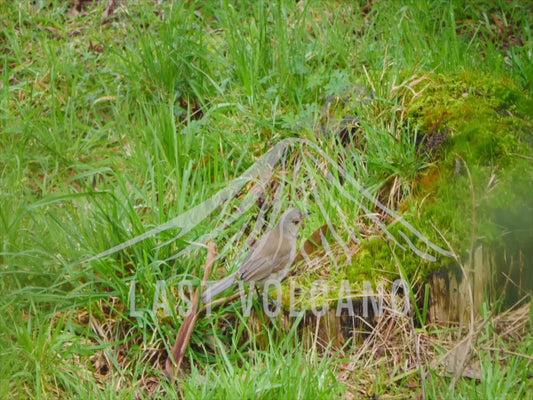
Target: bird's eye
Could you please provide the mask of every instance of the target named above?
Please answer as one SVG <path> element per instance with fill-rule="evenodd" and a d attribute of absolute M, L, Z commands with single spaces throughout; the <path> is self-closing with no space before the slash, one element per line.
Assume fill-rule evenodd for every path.
<path fill-rule="evenodd" d="M 297 225 L 299 221 L 298 220 L 294 220 L 293 223 L 293 224 Z"/>

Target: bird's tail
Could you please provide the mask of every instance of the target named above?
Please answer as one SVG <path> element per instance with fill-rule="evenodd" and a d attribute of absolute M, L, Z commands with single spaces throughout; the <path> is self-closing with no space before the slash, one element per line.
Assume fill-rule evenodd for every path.
<path fill-rule="evenodd" d="M 234 273 L 223 279 L 211 286 L 202 293 L 202 299 L 203 303 L 208 303 L 212 299 L 231 287 L 236 284 L 236 278 Z"/>

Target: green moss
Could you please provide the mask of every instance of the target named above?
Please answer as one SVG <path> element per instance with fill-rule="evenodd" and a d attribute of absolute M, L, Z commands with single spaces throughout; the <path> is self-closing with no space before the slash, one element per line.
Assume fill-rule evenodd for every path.
<path fill-rule="evenodd" d="M 384 248 L 381 239 L 377 238 L 373 238 L 367 240 L 362 243 L 355 257 L 351 260 L 351 264 L 347 267 L 346 274 L 347 279 L 352 282 L 373 281 L 375 269 L 383 269 L 390 263 L 390 251 L 387 253 Z"/>
<path fill-rule="evenodd" d="M 405 199 L 402 209 L 405 217 L 429 239 L 443 248 L 447 248 L 444 238 L 458 255 L 465 256 L 474 243 L 483 242 L 494 246 L 502 244 L 504 236 L 511 231 L 522 230 L 529 233 L 533 219 L 531 196 L 533 192 L 533 124 L 531 120 L 533 101 L 510 82 L 491 78 L 464 74 L 459 76 L 432 76 L 431 82 L 422 95 L 413 102 L 409 110 L 409 122 L 418 126 L 421 133 L 447 132 L 448 137 L 443 147 L 434 150 L 434 162 L 419 177 L 413 188 L 412 195 Z M 437 263 L 427 262 L 416 255 L 411 249 L 395 251 L 395 259 L 388 244 L 379 238 L 364 241 L 347 270 L 347 277 L 350 281 L 373 280 L 375 271 L 398 273 L 397 261 L 409 279 L 420 268 L 422 275 L 453 261 L 442 256 Z M 406 235 L 418 248 L 424 251 L 425 245 L 413 235 Z M 401 243 L 405 244 L 398 233 L 401 224 L 388 228 Z"/>
<path fill-rule="evenodd" d="M 431 115 L 446 105 L 446 119 L 440 130 L 447 129 L 452 132 L 439 161 L 426 174 L 431 174 L 435 168 L 440 168 L 439 179 L 432 180 L 430 184 L 418 184 L 414 201 L 419 202 L 430 193 L 430 199 L 423 204 L 420 212 L 422 226 L 431 221 L 440 229 L 444 230 L 445 236 L 460 254 L 468 249 L 473 241 L 483 240 L 490 243 L 498 241 L 504 233 L 504 227 L 495 222 L 495 215 L 503 209 L 516 210 L 531 216 L 529 202 L 532 185 L 533 170 L 531 142 L 533 124 L 526 110 L 531 110 L 533 102 L 509 82 L 463 75 L 458 81 L 448 77 L 437 77 L 437 84 L 428 91 L 429 104 L 425 103 L 423 97 L 413 104 L 412 110 L 421 126 L 428 125 L 423 114 Z"/>
<path fill-rule="evenodd" d="M 358 251 L 353 258 L 351 263 L 348 267 L 346 273 L 346 278 L 351 282 L 355 282 L 370 281 L 374 284 L 385 278 L 392 281 L 402 277 L 410 280 L 419 270 L 428 271 L 437 264 L 427 260 L 416 254 L 402 238 L 399 232 L 403 232 L 409 239 L 411 243 L 417 247 L 420 251 L 430 254 L 431 252 L 427 245 L 422 242 L 418 237 L 400 224 L 393 224 L 388 227 L 388 231 L 406 248 L 404 250 L 390 240 L 386 241 L 383 237 L 377 237 L 363 241 Z M 424 236 L 428 238 L 433 242 L 439 242 L 434 231 L 428 234 L 424 231 Z M 442 262 L 438 264 L 442 266 Z"/>

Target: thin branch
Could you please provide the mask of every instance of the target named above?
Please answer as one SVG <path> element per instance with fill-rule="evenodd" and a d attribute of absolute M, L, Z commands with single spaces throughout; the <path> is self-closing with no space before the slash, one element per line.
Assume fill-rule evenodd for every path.
<path fill-rule="evenodd" d="M 172 378 L 174 375 L 174 362 L 176 365 L 176 371 L 180 371 L 181 364 L 190 340 L 198 315 L 198 308 L 200 293 L 200 288 L 197 288 L 193 296 L 191 309 L 187 318 L 181 327 L 176 338 L 176 341 L 171 353 L 167 359 L 165 365 L 165 371 L 168 377 Z M 208 252 L 207 259 L 204 269 L 204 274 L 201 287 L 203 288 L 209 277 L 215 260 L 218 254 L 218 250 L 216 244 L 210 241 L 207 245 Z"/>

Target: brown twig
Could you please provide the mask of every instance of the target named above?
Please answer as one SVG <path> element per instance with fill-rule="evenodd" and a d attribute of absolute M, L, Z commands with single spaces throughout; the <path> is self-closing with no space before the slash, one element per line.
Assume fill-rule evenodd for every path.
<path fill-rule="evenodd" d="M 165 372 L 171 379 L 174 375 L 174 362 L 176 365 L 176 371 L 179 371 L 186 350 L 189 344 L 190 340 L 198 315 L 198 308 L 200 293 L 200 288 L 197 288 L 193 296 L 191 308 L 190 312 L 180 329 L 176 338 L 176 341 L 171 353 L 167 359 L 165 365 Z M 201 287 L 203 288 L 210 275 L 215 260 L 218 254 L 218 250 L 216 244 L 210 241 L 207 245 L 208 252 L 207 259 L 204 269 L 204 274 Z"/>

